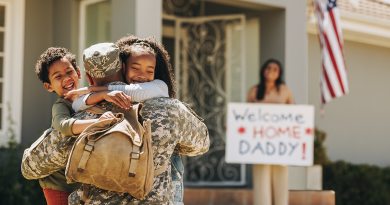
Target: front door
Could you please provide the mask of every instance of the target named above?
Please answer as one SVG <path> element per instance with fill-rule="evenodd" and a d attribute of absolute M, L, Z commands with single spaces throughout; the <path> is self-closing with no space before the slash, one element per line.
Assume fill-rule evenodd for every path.
<path fill-rule="evenodd" d="M 245 15 L 226 15 L 224 16 L 213 16 L 190 18 L 175 18 L 175 57 L 174 67 L 178 91 L 178 98 L 182 101 L 189 104 L 196 113 L 203 118 L 208 128 L 210 137 L 210 149 L 206 154 L 195 157 L 189 157 L 183 156 L 183 161 L 185 168 L 184 181 L 186 186 L 240 186 L 245 185 L 245 165 L 241 164 L 227 164 L 225 161 L 226 118 L 227 102 L 245 102 Z"/>

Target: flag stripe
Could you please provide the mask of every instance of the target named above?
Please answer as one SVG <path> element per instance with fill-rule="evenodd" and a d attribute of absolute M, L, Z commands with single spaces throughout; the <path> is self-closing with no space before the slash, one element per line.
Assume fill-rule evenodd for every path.
<path fill-rule="evenodd" d="M 339 36 L 337 26 L 336 28 L 336 23 L 334 17 L 332 9 L 331 11 L 330 9 L 329 14 L 330 18 L 332 23 L 333 29 L 335 32 L 334 32 L 337 38 L 337 41 L 341 51 L 342 49 L 343 51 L 343 48 L 341 44 Z"/>
<path fill-rule="evenodd" d="M 327 35 L 327 36 L 332 47 L 333 55 L 335 59 L 335 61 L 337 65 L 341 80 L 342 85 L 344 89 L 344 94 L 346 93 L 345 90 L 347 90 L 348 85 L 346 83 L 346 75 L 345 62 L 343 57 L 343 53 L 339 46 L 338 47 L 337 39 L 335 33 L 333 29 L 331 29 L 327 31 L 329 31 L 329 35 Z"/>
<path fill-rule="evenodd" d="M 345 94 L 343 84 L 340 76 L 339 69 L 335 60 L 335 56 L 333 54 L 332 48 L 329 42 L 328 36 L 326 32 L 324 32 L 324 36 L 328 52 L 329 52 L 330 58 L 333 65 L 335 71 L 343 93 Z"/>
<path fill-rule="evenodd" d="M 348 93 L 348 82 L 347 78 L 346 69 L 345 58 L 343 50 L 343 45 L 342 38 L 339 37 L 339 32 L 341 35 L 340 27 L 335 20 L 335 16 L 339 18 L 339 12 L 334 13 L 332 8 L 332 10 L 329 11 L 329 16 L 330 16 L 334 32 L 337 37 L 337 41 L 340 49 L 340 55 L 338 55 L 341 59 L 340 58 L 342 68 L 340 68 L 341 76 L 343 84 L 344 89 L 345 87 L 345 92 L 343 93 Z M 336 9 L 338 8 L 333 8 Z"/>
<path fill-rule="evenodd" d="M 323 75 L 325 79 L 326 84 L 331 96 L 334 98 L 335 96 L 336 98 L 336 96 L 333 89 L 331 82 L 330 84 L 329 75 L 328 77 L 324 64 L 323 67 Z"/>
<path fill-rule="evenodd" d="M 342 90 L 338 81 L 337 75 L 333 66 L 330 58 L 329 53 L 326 49 L 326 46 L 323 51 L 323 59 L 324 67 L 326 70 L 326 71 L 329 81 L 330 82 L 336 98 L 343 95 Z M 324 76 L 324 73 L 323 74 Z M 325 81 L 325 78 L 324 79 Z"/>

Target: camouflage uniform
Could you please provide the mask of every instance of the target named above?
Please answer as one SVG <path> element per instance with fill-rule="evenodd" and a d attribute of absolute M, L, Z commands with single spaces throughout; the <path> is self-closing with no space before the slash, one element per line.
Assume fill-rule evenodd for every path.
<path fill-rule="evenodd" d="M 108 205 L 131 204 L 174 204 L 173 199 L 173 191 L 171 177 L 171 167 L 170 158 L 177 144 L 185 154 L 190 156 L 194 156 L 202 154 L 208 151 L 210 141 L 209 140 L 208 132 L 206 126 L 179 101 L 171 98 L 155 98 L 143 102 L 142 116 L 151 120 L 152 137 L 154 160 L 155 169 L 159 168 L 166 163 L 168 163 L 166 170 L 161 174 L 154 178 L 153 188 L 144 201 L 139 200 L 128 194 L 121 193 L 104 190 L 91 186 L 86 203 L 87 204 L 103 204 Z M 70 149 L 63 149 L 59 146 L 47 145 L 45 150 L 41 150 L 36 158 L 46 159 L 40 161 L 51 162 L 45 165 L 45 170 L 40 169 L 38 163 L 30 163 L 24 166 L 22 164 L 22 172 L 29 173 L 40 173 L 40 175 L 44 175 L 50 172 L 51 163 L 54 169 L 64 168 L 66 165 L 66 161 L 57 162 L 56 159 L 63 159 L 69 155 Z M 69 205 L 79 204 L 82 192 L 82 188 L 69 195 Z M 100 117 L 87 111 L 81 111 L 75 114 L 74 118 L 79 119 L 94 119 Z M 99 103 L 107 109 L 111 110 L 113 106 L 109 103 Z M 35 164 L 34 170 L 23 170 L 24 168 L 31 169 L 32 164 Z M 61 136 L 64 142 L 67 142 L 66 138 Z"/>

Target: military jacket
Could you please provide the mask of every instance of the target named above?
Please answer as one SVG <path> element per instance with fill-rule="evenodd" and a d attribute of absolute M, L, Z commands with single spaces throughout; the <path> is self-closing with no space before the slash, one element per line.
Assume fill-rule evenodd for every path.
<path fill-rule="evenodd" d="M 210 143 L 207 128 L 186 106 L 176 99 L 168 98 L 155 98 L 143 102 L 144 106 L 143 105 L 142 116 L 151 120 L 152 139 L 155 170 L 159 168 L 166 163 L 168 163 L 166 170 L 161 174 L 154 178 L 153 188 L 144 201 L 139 200 L 128 194 L 104 190 L 91 186 L 87 199 L 86 204 L 104 204 L 108 205 L 131 204 L 174 204 L 173 199 L 173 190 L 171 178 L 171 167 L 170 158 L 177 144 L 185 155 L 194 156 L 202 154 L 208 151 Z M 62 159 L 66 156 L 69 156 L 70 149 L 65 149 L 61 152 L 58 146 L 49 146 L 49 148 L 41 151 L 38 158 L 45 158 L 45 161 L 53 161 L 53 168 L 65 167 L 66 163 L 54 161 L 58 158 Z M 69 195 L 69 205 L 78 205 L 82 194 L 82 187 Z M 75 114 L 74 118 L 79 119 L 97 119 L 99 116 L 86 111 L 82 111 Z M 47 174 L 48 170 L 40 170 L 40 167 L 35 167 L 34 173 Z M 106 109 L 110 110 L 110 102 L 102 105 Z M 45 167 L 50 167 L 50 163 L 46 163 Z"/>

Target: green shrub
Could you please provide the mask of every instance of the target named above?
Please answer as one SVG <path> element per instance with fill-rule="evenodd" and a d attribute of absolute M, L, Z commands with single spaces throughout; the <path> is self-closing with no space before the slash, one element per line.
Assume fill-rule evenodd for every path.
<path fill-rule="evenodd" d="M 7 131 L 7 137 L 10 137 L 10 141 L 8 143 L 8 147 L 0 147 L 0 204 L 5 205 L 42 205 L 46 204 L 46 202 L 42 189 L 39 184 L 38 180 L 28 180 L 23 177 L 21 173 L 21 161 L 22 157 L 23 149 L 20 144 L 17 143 L 15 139 L 15 133 L 12 127 L 15 123 L 10 115 L 8 119 L 10 126 Z"/>
<path fill-rule="evenodd" d="M 324 141 L 326 140 L 326 136 L 327 136 L 325 132 L 320 130 L 316 128 L 315 130 L 314 141 L 314 164 L 324 164 L 329 163 L 329 160 L 326 153 L 326 149 L 323 145 Z"/>
<path fill-rule="evenodd" d="M 342 161 L 331 162 L 328 158 L 326 152 L 326 148 L 322 145 L 326 138 L 326 133 L 317 129 L 315 130 L 314 151 L 314 164 L 322 164 L 323 168 L 323 190 L 331 190 L 335 191 L 336 200 L 336 204 L 341 205 L 390 205 L 390 167 L 380 168 L 382 167 L 368 165 L 364 164 L 360 165 L 353 164 Z"/>
<path fill-rule="evenodd" d="M 364 165 L 357 165 L 341 161 L 327 163 L 323 165 L 323 190 L 334 190 L 336 194 L 336 204 L 347 205 L 383 205 L 390 204 L 390 167 L 381 168 L 377 166 Z"/>

